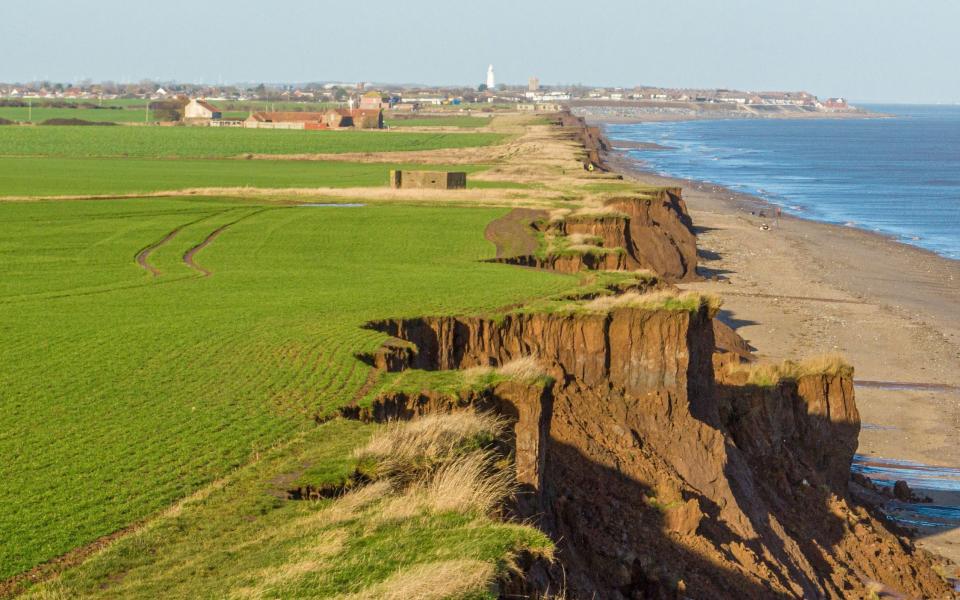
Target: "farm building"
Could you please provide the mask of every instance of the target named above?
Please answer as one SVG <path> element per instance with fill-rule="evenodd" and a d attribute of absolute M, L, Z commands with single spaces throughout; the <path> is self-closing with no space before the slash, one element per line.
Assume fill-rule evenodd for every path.
<path fill-rule="evenodd" d="M 383 111 L 379 109 L 362 109 L 355 109 L 350 111 L 353 121 L 354 127 L 361 129 L 382 129 L 384 126 Z"/>
<path fill-rule="evenodd" d="M 389 97 L 383 96 L 380 92 L 374 91 L 365 93 L 361 96 L 359 104 L 359 109 L 370 110 L 376 110 L 387 109 L 390 105 L 390 101 Z"/>
<path fill-rule="evenodd" d="M 219 109 L 202 99 L 191 99 L 184 109 L 184 118 L 189 120 L 194 119 L 208 119 L 210 120 L 222 118 L 222 113 Z"/>
<path fill-rule="evenodd" d="M 348 109 L 332 109 L 325 112 L 255 112 L 244 122 L 244 126 L 250 128 L 293 129 L 339 129 L 351 127 L 366 129 L 374 129 L 383 128 L 383 115 L 382 110 Z"/>
<path fill-rule="evenodd" d="M 324 119 L 325 113 L 321 112 L 255 112 L 246 119 L 244 126 L 250 128 L 291 129 L 304 129 L 309 124 L 317 129 L 324 128 Z"/>

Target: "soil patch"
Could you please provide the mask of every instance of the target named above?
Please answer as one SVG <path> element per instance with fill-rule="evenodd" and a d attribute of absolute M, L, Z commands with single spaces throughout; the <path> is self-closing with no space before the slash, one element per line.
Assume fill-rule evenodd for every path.
<path fill-rule="evenodd" d="M 530 226 L 535 221 L 547 218 L 549 214 L 543 210 L 517 208 L 500 218 L 489 223 L 484 232 L 485 238 L 496 245 L 496 257 L 501 258 L 535 254 L 538 248 L 538 242 Z"/>

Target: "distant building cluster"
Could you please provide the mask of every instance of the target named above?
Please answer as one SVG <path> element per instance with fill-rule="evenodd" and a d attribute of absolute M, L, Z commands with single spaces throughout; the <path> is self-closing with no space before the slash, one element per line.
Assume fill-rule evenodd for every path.
<path fill-rule="evenodd" d="M 295 129 L 316 130 L 349 128 L 364 129 L 380 129 L 384 127 L 383 109 L 369 101 L 366 107 L 354 108 L 332 108 L 325 111 L 263 111 L 251 112 L 247 118 L 223 118 L 223 112 L 205 99 L 191 99 L 184 109 L 184 120 L 188 122 L 203 122 L 215 127 L 237 127 L 267 129 Z"/>
<path fill-rule="evenodd" d="M 817 96 L 804 91 L 791 92 L 785 91 L 768 91 L 752 92 L 723 89 L 683 89 L 640 86 L 633 88 L 596 88 L 579 97 L 580 100 L 670 102 L 709 104 L 730 104 L 748 106 L 792 106 L 826 110 L 845 110 L 851 108 L 843 98 L 832 98 L 821 101 Z"/>
<path fill-rule="evenodd" d="M 187 121 L 217 121 L 219 126 L 296 127 L 313 128 L 371 127 L 373 122 L 382 123 L 382 113 L 375 117 L 371 111 L 414 112 L 442 106 L 512 105 L 521 110 L 551 110 L 573 103 L 638 104 L 642 106 L 670 106 L 674 103 L 710 105 L 717 104 L 762 109 L 766 106 L 800 107 L 806 110 L 843 111 L 852 109 L 844 98 L 819 99 L 809 92 L 769 91 L 750 92 L 726 89 L 678 89 L 642 85 L 630 88 L 571 85 L 543 85 L 538 76 L 531 76 L 525 85 L 498 85 L 492 63 L 484 80 L 475 87 L 451 86 L 423 86 L 330 82 L 306 84 L 197 85 L 174 82 L 102 83 L 85 82 L 70 84 L 43 82 L 0 84 L 0 103 L 27 105 L 35 100 L 86 105 L 119 98 L 135 98 L 174 106 Z M 246 101 L 282 103 L 284 110 L 256 113 L 242 119 L 226 119 L 217 106 Z M 316 111 L 317 103 L 328 108 L 322 111 L 293 115 L 302 104 L 305 111 Z"/>

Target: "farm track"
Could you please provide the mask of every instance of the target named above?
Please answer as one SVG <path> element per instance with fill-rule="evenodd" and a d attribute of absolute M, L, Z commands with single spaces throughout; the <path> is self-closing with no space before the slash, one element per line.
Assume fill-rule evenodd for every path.
<path fill-rule="evenodd" d="M 197 264 L 194 260 L 195 255 L 208 246 L 226 230 L 232 226 L 244 220 L 257 215 L 271 209 L 269 208 L 264 208 L 259 210 L 251 212 L 229 223 L 223 225 L 211 232 L 201 243 L 194 246 L 185 252 L 183 256 L 183 262 L 192 269 L 200 273 L 202 277 L 209 277 L 213 272 Z"/>
<path fill-rule="evenodd" d="M 158 277 L 163 273 L 148 261 L 151 254 L 174 239 L 184 228 L 202 221 L 213 216 L 223 214 L 227 210 L 205 215 L 200 218 L 180 225 L 167 233 L 159 240 L 149 245 L 138 252 L 135 256 L 135 260 L 140 267 L 149 272 L 155 277 Z"/>

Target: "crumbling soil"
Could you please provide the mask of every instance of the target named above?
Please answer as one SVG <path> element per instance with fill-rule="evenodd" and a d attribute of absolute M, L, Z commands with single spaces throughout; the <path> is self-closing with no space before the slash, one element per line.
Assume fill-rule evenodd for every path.
<path fill-rule="evenodd" d="M 813 375 L 765 389 L 714 375 L 714 325 L 705 309 L 696 313 L 618 309 L 607 315 L 516 314 L 495 319 L 446 317 L 386 320 L 370 326 L 413 345 L 379 363 L 387 369 L 458 369 L 481 365 L 500 365 L 520 357 L 535 356 L 555 382 L 543 389 L 518 384 L 452 399 L 428 392 L 387 396 L 352 416 L 381 421 L 470 405 L 494 408 L 513 416 L 518 479 L 525 490 L 517 504 L 518 517 L 532 519 L 558 543 L 559 564 L 531 563 L 525 579 L 510 586 L 531 593 L 557 590 L 564 582 L 572 597 L 621 598 L 864 598 L 874 589 L 888 589 L 918 597 L 950 597 L 951 591 L 935 571 L 936 559 L 888 530 L 848 496 L 847 486 L 860 423 L 849 377 Z"/>
<path fill-rule="evenodd" d="M 538 250 L 538 241 L 531 228 L 531 224 L 537 221 L 548 217 L 548 211 L 523 208 L 517 208 L 488 224 L 484 233 L 486 239 L 496 245 L 496 258 L 512 257 L 524 255 L 531 255 Z"/>
<path fill-rule="evenodd" d="M 667 281 L 676 282 L 698 280 L 696 237 L 679 188 L 664 188 L 643 196 L 606 200 L 603 213 L 572 215 L 562 220 L 547 222 L 543 211 L 516 209 L 487 227 L 487 237 L 498 246 L 497 261 L 505 263 L 571 273 L 587 270 L 651 270 Z M 608 252 L 565 253 L 554 255 L 537 255 L 537 232 L 566 236 L 580 234 L 601 239 L 600 247 Z"/>

